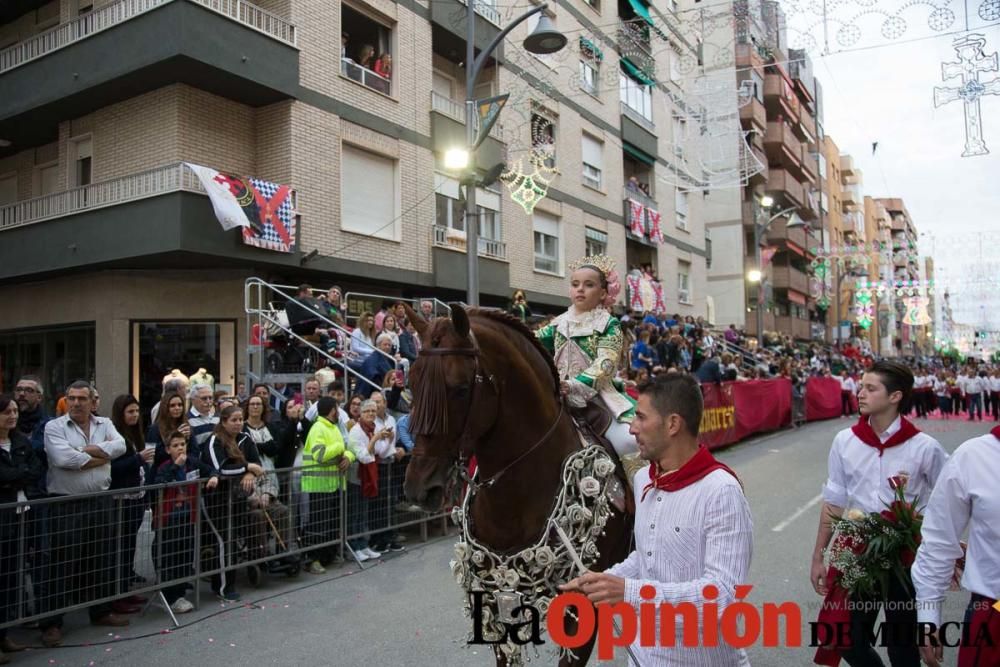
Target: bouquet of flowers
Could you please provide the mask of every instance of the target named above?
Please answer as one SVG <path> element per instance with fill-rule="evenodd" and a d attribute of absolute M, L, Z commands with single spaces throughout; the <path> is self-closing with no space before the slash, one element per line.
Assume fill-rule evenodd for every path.
<path fill-rule="evenodd" d="M 842 517 L 833 517 L 833 523 L 837 536 L 829 550 L 829 563 L 838 573 L 838 585 L 856 597 L 872 597 L 879 595 L 886 599 L 890 577 L 895 576 L 907 590 L 913 590 L 909 571 L 919 545 L 922 517 L 916 508 L 916 499 L 911 503 L 905 499 L 906 475 L 902 474 L 889 478 L 889 485 L 894 491 L 895 499 L 880 513 L 865 513 L 859 510 L 850 510 Z"/>

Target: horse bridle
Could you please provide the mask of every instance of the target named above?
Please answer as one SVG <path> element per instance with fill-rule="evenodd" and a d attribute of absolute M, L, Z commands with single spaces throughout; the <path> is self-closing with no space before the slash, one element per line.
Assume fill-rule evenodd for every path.
<path fill-rule="evenodd" d="M 459 444 L 458 457 L 454 465 L 450 478 L 457 474 L 460 479 L 469 485 L 472 491 L 492 487 L 501 477 L 545 442 L 554 432 L 564 412 L 564 402 L 560 399 L 560 408 L 554 421 L 544 435 L 529 448 L 499 471 L 484 480 L 477 480 L 468 473 L 469 463 L 476 438 L 470 432 L 470 421 L 482 386 L 488 381 L 495 394 L 498 404 L 501 392 L 494 375 L 488 372 L 484 374 L 480 363 L 481 351 L 470 330 L 473 343 L 472 348 L 460 348 L 454 347 L 421 349 L 417 356 L 463 356 L 472 357 L 475 364 L 471 394 L 462 430 L 458 440 Z M 478 437 L 486 434 L 487 430 Z"/>

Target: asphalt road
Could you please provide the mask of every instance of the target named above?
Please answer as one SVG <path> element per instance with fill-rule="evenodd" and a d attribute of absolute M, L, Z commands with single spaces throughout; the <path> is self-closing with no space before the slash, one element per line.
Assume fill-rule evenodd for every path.
<path fill-rule="evenodd" d="M 170 618 L 156 607 L 123 631 L 115 632 L 90 627 L 82 613 L 68 615 L 64 635 L 68 646 L 57 649 L 38 648 L 12 656 L 14 665 L 43 667 L 48 665 L 115 666 L 183 664 L 214 665 L 415 665 L 454 666 L 494 664 L 486 647 L 464 645 L 468 624 L 460 612 L 460 596 L 448 569 L 454 538 L 446 535 L 422 544 L 412 537 L 406 553 L 392 555 L 361 573 L 356 566 L 341 566 L 322 576 L 303 574 L 297 579 L 274 578 L 255 590 L 243 584 L 244 605 L 221 606 L 206 595 L 202 609 L 181 617 L 185 625 L 166 634 Z M 750 603 L 794 601 L 803 609 L 803 639 L 808 642 L 808 621 L 813 620 L 819 600 L 808 581 L 809 561 L 818 519 L 818 495 L 825 477 L 827 453 L 834 434 L 851 423 L 847 420 L 832 420 L 759 438 L 726 450 L 718 456 L 739 472 L 744 482 L 756 526 Z M 918 421 L 918 425 L 938 439 L 949 452 L 965 440 L 987 431 L 985 423 Z M 812 648 L 765 649 L 756 645 L 748 650 L 752 665 L 766 667 L 811 665 Z M 950 594 L 944 617 L 960 620 L 967 597 L 965 592 Z M 10 634 L 20 642 L 38 642 L 37 631 L 17 629 Z M 946 659 L 953 664 L 954 654 L 946 653 Z M 610 664 L 626 664 L 621 657 Z"/>

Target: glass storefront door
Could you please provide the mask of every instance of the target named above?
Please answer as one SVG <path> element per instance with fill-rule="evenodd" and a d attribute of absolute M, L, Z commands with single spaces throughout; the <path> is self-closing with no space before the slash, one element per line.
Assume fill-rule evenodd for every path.
<path fill-rule="evenodd" d="M 231 391 L 236 387 L 236 350 L 235 321 L 133 321 L 131 334 L 132 346 L 132 391 L 138 397 L 145 417 L 160 398 L 163 378 L 174 369 L 178 369 L 189 378 L 203 369 L 213 377 L 215 388 Z"/>
<path fill-rule="evenodd" d="M 0 332 L 0 379 L 2 383 L 2 391 L 11 392 L 19 379 L 25 375 L 36 375 L 43 383 L 46 411 L 53 415 L 57 399 L 62 396 L 68 384 L 79 379 L 95 382 L 95 324 L 91 322 L 55 327 L 37 328 Z"/>

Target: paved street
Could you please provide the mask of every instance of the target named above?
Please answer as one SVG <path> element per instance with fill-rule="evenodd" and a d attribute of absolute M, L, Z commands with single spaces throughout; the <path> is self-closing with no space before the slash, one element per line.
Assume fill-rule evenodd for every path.
<path fill-rule="evenodd" d="M 156 609 L 121 633 L 100 632 L 85 625 L 85 616 L 73 613 L 67 621 L 66 641 L 82 644 L 54 650 L 36 650 L 14 656 L 14 665 L 117 665 L 168 664 L 230 665 L 240 662 L 256 665 L 482 665 L 493 664 L 483 647 L 463 647 L 466 625 L 460 613 L 458 592 L 447 570 L 453 541 L 450 537 L 421 544 L 411 539 L 407 553 L 386 558 L 384 562 L 360 574 L 357 567 L 340 567 L 321 578 L 304 574 L 297 580 L 275 579 L 256 590 L 243 585 L 244 600 L 255 605 L 224 608 L 214 601 L 182 619 L 188 625 L 168 634 L 160 634 L 169 625 L 167 615 Z M 808 581 L 808 566 L 818 517 L 817 496 L 824 478 L 827 454 L 834 434 L 851 423 L 847 420 L 833 420 L 771 435 L 731 448 L 719 456 L 742 475 L 754 515 L 755 549 L 750 581 L 755 585 L 749 600 L 759 606 L 765 601 L 796 601 L 803 607 L 803 639 L 808 642 L 807 622 L 812 619 L 818 599 Z M 986 423 L 920 421 L 918 425 L 939 439 L 948 451 L 987 428 Z M 811 665 L 812 649 L 754 649 L 749 652 L 753 665 L 774 667 Z M 945 617 L 959 619 L 967 594 L 952 594 Z M 12 635 L 19 640 L 37 640 L 37 633 L 17 629 Z"/>

